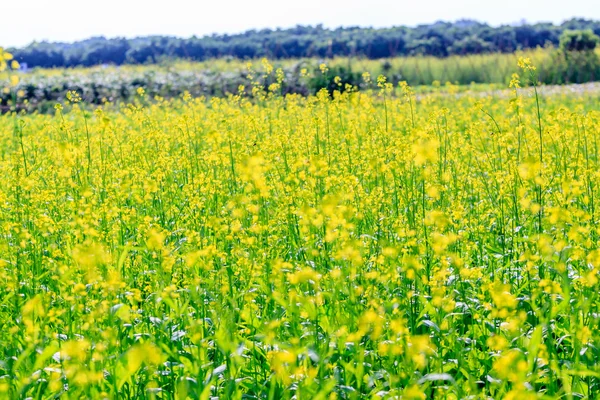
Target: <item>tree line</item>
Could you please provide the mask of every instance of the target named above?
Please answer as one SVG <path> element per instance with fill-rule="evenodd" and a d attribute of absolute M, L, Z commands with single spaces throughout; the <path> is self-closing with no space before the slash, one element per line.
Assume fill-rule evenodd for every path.
<path fill-rule="evenodd" d="M 140 37 L 131 39 L 96 37 L 73 43 L 34 42 L 23 48 L 11 49 L 17 60 L 31 67 L 68 67 L 107 64 L 132 64 L 155 63 L 167 59 L 177 58 L 199 61 L 221 57 L 248 59 L 263 57 L 274 59 L 314 57 L 324 58 L 335 57 L 362 57 L 377 59 L 400 56 L 425 55 L 440 57 L 498 52 L 505 53 L 548 45 L 558 46 L 563 32 L 573 30 L 585 30 L 600 36 L 600 21 L 572 19 L 558 25 L 546 23 L 507 25 L 497 27 L 471 20 L 462 20 L 454 22 L 441 22 L 413 27 L 403 26 L 379 29 L 356 27 L 325 28 L 321 25 L 313 26 L 298 26 L 287 29 L 274 29 L 250 30 L 240 34 L 184 38 L 161 36 Z"/>

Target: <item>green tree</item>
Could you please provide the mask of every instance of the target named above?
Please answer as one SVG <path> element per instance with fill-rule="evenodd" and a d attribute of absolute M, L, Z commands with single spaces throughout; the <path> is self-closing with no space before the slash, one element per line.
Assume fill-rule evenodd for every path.
<path fill-rule="evenodd" d="M 567 30 L 563 32 L 560 38 L 559 45 L 560 49 L 564 52 L 571 52 L 594 51 L 600 41 L 600 37 L 595 34 L 590 28 L 585 30 Z"/>
<path fill-rule="evenodd" d="M 551 81 L 545 83 L 580 83 L 597 80 L 600 76 L 600 60 L 595 51 L 600 39 L 590 28 L 583 30 L 567 30 L 563 32 L 560 38 L 558 50 L 555 52 L 553 64 L 555 65 L 554 74 L 548 77 Z"/>

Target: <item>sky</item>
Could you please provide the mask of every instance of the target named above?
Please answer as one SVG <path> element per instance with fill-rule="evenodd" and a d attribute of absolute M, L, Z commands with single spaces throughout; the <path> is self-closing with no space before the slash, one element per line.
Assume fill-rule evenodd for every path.
<path fill-rule="evenodd" d="M 594 0 L 363 0 L 182 0 L 0 0 L 0 47 L 23 46 L 33 41 L 49 40 L 70 42 L 95 36 L 116 37 L 132 37 L 158 34 L 184 37 L 208 35 L 214 33 L 238 33 L 250 29 L 286 27 L 321 24 L 327 27 L 356 26 L 388 27 L 398 25 L 412 26 L 439 21 L 453 21 L 464 18 L 473 19 L 495 25 L 516 23 L 524 19 L 530 22 L 544 21 L 558 23 L 573 16 L 600 20 L 600 0 Z"/>

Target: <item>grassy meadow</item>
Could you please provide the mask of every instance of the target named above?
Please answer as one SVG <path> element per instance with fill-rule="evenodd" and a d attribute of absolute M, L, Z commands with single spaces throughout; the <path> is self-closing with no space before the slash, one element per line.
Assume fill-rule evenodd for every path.
<path fill-rule="evenodd" d="M 129 103 L 91 108 L 73 91 L 51 114 L 10 112 L 0 116 L 0 357 L 0 397 L 30 399 L 378 399 L 504 399 L 595 398 L 600 390 L 599 278 L 600 256 L 598 231 L 600 98 L 598 92 L 557 91 L 544 93 L 522 88 L 538 72 L 522 61 L 522 83 L 515 78 L 503 96 L 470 92 L 459 95 L 444 85 L 416 94 L 407 84 L 392 85 L 383 77 L 364 75 L 364 87 L 305 96 L 282 94 L 286 74 L 265 62 L 263 72 L 249 71 L 254 83 L 226 97 L 206 99 L 188 94 L 170 99 L 153 98 L 140 87 Z M 334 67 L 321 65 L 322 75 Z M 264 91 L 264 79 L 274 82 Z"/>

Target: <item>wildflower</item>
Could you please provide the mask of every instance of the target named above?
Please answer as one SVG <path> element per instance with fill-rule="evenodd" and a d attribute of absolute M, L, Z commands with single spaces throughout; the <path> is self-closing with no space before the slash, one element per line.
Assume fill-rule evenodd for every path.
<path fill-rule="evenodd" d="M 67 98 L 70 102 L 75 104 L 81 102 L 81 97 L 79 93 L 75 91 L 68 91 L 66 95 Z"/>
<path fill-rule="evenodd" d="M 154 251 L 159 250 L 163 248 L 166 236 L 165 233 L 153 228 L 148 232 L 148 238 L 146 242 L 147 249 Z"/>
<path fill-rule="evenodd" d="M 518 60 L 518 66 L 525 71 L 527 71 L 531 72 L 536 70 L 536 68 L 532 63 L 530 58 L 526 57 L 520 57 Z"/>

